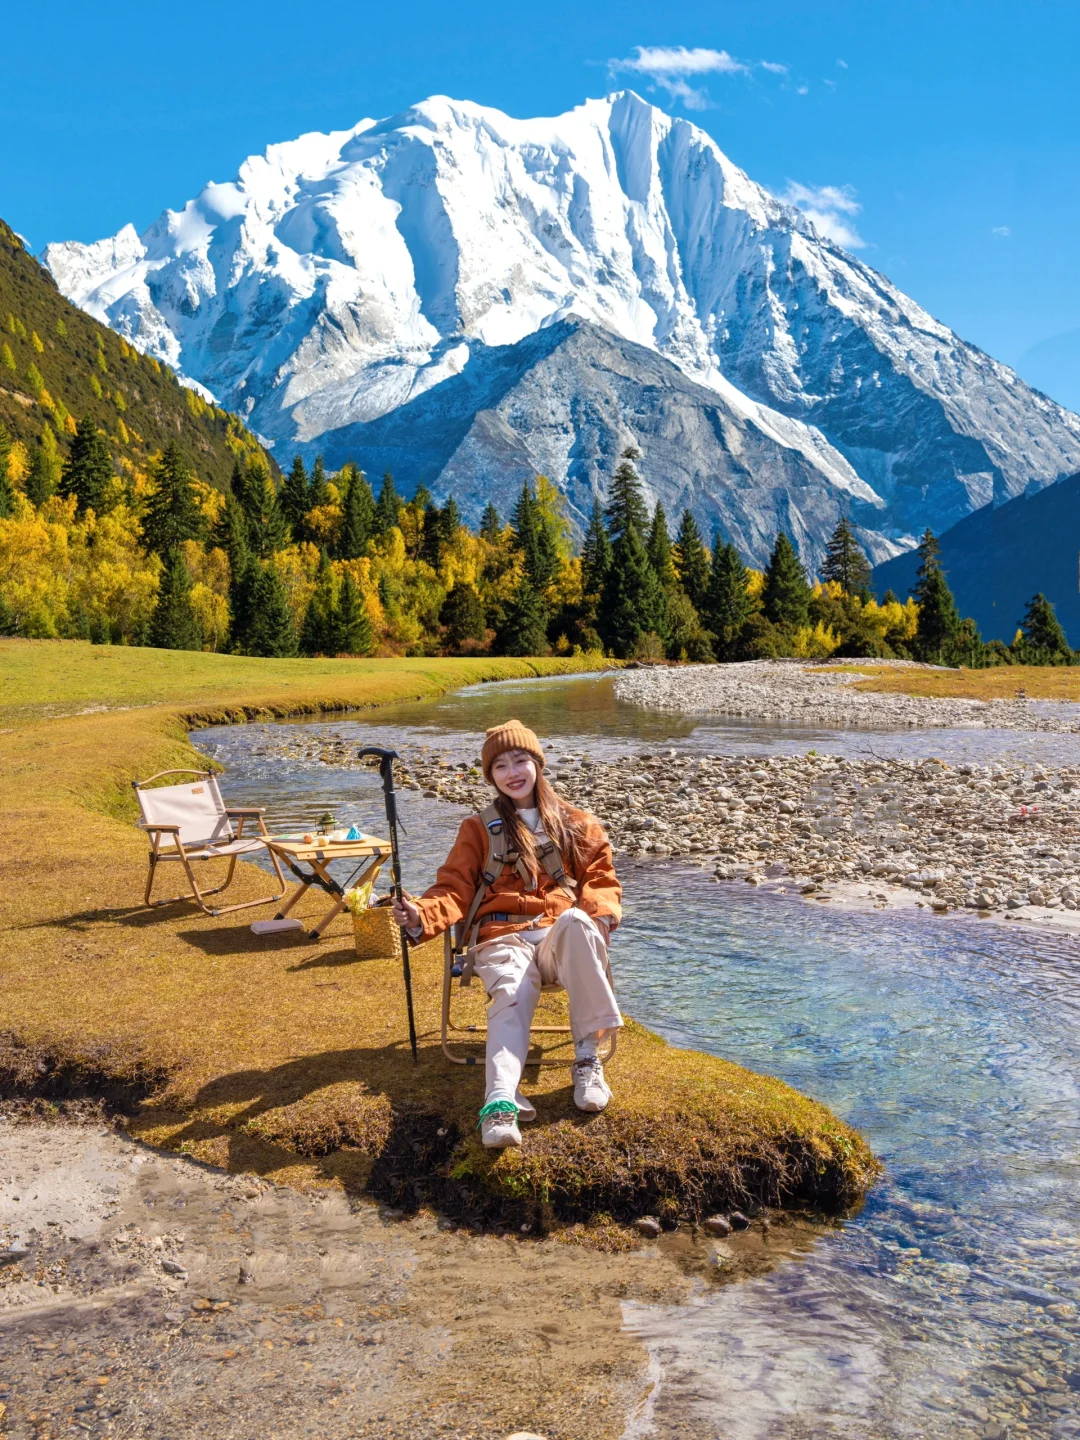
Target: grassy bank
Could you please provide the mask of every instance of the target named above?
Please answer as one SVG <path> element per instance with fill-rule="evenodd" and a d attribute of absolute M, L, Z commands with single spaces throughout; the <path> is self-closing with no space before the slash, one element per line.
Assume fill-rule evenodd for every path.
<path fill-rule="evenodd" d="M 140 905 L 147 845 L 134 826 L 129 779 L 173 764 L 198 763 L 185 731 L 200 720 L 374 705 L 427 696 L 481 680 L 566 672 L 573 662 L 535 660 L 269 661 L 44 642 L 0 642 L 5 703 L 0 748 L 5 780 L 0 815 L 7 841 L 0 864 L 5 896 L 0 962 L 7 1038 L 0 1052 L 0 1093 L 107 1093 L 130 1112 L 133 1134 L 233 1169 L 249 1169 L 292 1184 L 343 1182 L 410 1209 L 425 1200 L 472 1219 L 528 1224 L 657 1211 L 672 1218 L 753 1199 L 838 1209 L 858 1199 L 876 1170 L 862 1140 L 827 1111 L 779 1082 L 698 1053 L 673 1049 L 639 1026 L 630 1025 L 611 1069 L 617 1100 L 606 1114 L 585 1120 L 572 1107 L 567 1070 L 530 1071 L 540 1119 L 520 1152 L 491 1157 L 477 1143 L 473 1127 L 481 1099 L 482 1069 L 450 1066 L 439 1053 L 436 1031 L 441 952 L 431 945 L 415 956 L 420 1065 L 409 1058 L 398 960 L 356 961 L 347 924 L 339 921 L 320 944 L 285 936 L 256 942 L 248 928 L 252 911 L 211 920 L 186 904 L 149 912 Z M 245 865 L 236 898 L 266 890 L 266 876 Z M 479 1017 L 483 1001 L 476 986 L 464 995 Z"/>
<path fill-rule="evenodd" d="M 1032 666 L 1000 666 L 988 669 L 924 670 L 878 666 L 861 668 L 856 661 L 849 669 L 868 677 L 856 683 L 858 689 L 886 693 L 896 693 L 933 698 L 960 698 L 986 701 L 1014 699 L 1022 689 L 1030 699 L 1080 701 L 1080 667 Z"/>

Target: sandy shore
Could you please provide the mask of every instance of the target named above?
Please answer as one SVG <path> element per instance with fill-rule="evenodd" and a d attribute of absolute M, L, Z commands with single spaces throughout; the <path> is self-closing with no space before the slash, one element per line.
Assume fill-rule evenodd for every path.
<path fill-rule="evenodd" d="M 782 724 L 893 729 L 938 728 L 988 728 L 1040 732 L 1072 732 L 1080 729 L 1070 709 L 1038 711 L 1024 699 L 982 701 L 966 699 L 942 699 L 861 691 L 853 687 L 864 677 L 840 667 L 874 662 L 840 662 L 816 665 L 803 661 L 761 661 L 735 664 L 645 668 L 621 671 L 614 682 L 617 699 L 657 710 L 691 714 L 720 714 Z"/>
<path fill-rule="evenodd" d="M 76 1124 L 41 1119 L 42 1105 L 0 1113 L 0 1434 L 44 1440 L 75 1434 L 220 1440 L 261 1434 L 270 1440 L 314 1433 L 329 1440 L 498 1440 L 524 1430 L 551 1440 L 616 1440 L 649 1393 L 648 1355 L 641 1341 L 623 1328 L 622 1303 L 683 1304 L 695 1284 L 723 1284 L 758 1273 L 812 1245 L 814 1230 L 780 1216 L 719 1242 L 685 1229 L 616 1256 L 584 1246 L 457 1231 L 427 1211 L 407 1220 L 368 1202 L 352 1203 L 338 1190 L 305 1194 L 246 1175 L 236 1176 L 140 1146 L 92 1111 Z"/>

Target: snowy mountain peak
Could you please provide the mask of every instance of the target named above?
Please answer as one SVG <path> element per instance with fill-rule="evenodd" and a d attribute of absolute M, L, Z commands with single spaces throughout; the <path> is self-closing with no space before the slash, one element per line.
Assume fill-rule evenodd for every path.
<path fill-rule="evenodd" d="M 42 257 L 68 297 L 206 387 L 282 450 L 323 448 L 335 463 L 372 442 L 370 429 L 397 414 L 424 413 L 429 430 L 393 453 L 398 472 L 444 489 L 452 473 L 466 511 L 484 502 L 454 458 L 470 434 L 472 475 L 523 445 L 514 466 L 542 468 L 581 499 L 606 483 L 598 442 L 583 440 L 601 403 L 583 366 L 556 445 L 541 414 L 525 412 L 492 378 L 514 371 L 528 338 L 575 317 L 631 344 L 605 353 L 613 364 L 641 366 L 650 350 L 693 382 L 680 401 L 717 410 L 675 478 L 655 477 L 655 490 L 671 508 L 689 503 L 708 527 L 724 513 L 717 491 L 730 484 L 780 487 L 812 557 L 830 509 L 803 525 L 796 477 L 809 476 L 838 507 L 851 505 L 879 559 L 927 523 L 942 527 L 994 496 L 1007 496 L 1080 468 L 1080 421 L 1023 385 L 1011 372 L 965 344 L 879 275 L 817 234 L 810 221 L 756 184 L 699 128 L 624 90 L 552 118 L 520 120 L 473 103 L 436 95 L 388 119 L 273 145 L 177 211 L 166 210 L 140 238 L 130 226 L 95 245 L 51 244 Z M 666 421 L 655 394 L 640 387 L 616 425 L 644 451 L 646 479 Z M 462 430 L 486 395 L 502 419 Z M 439 408 L 460 418 L 434 435 Z M 743 475 L 739 456 L 754 452 L 754 472 Z"/>

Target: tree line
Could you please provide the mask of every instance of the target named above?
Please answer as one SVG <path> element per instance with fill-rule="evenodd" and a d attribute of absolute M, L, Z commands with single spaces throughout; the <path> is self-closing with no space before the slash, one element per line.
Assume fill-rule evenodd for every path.
<path fill-rule="evenodd" d="M 171 440 L 145 470 L 116 475 L 107 441 L 90 420 L 79 421 L 58 475 L 14 465 L 12 442 L 0 428 L 0 633 L 266 655 L 524 654 L 600 652 L 628 659 L 732 660 L 781 656 L 897 656 L 950 664 L 1073 663 L 1075 658 L 1047 600 L 1034 596 L 1012 646 L 984 641 L 956 609 L 931 532 L 923 536 L 915 595 L 904 603 L 888 592 L 879 604 L 870 589 L 870 564 L 846 518 L 834 529 L 819 579 L 810 579 L 788 535 L 779 532 L 764 571 L 747 568 L 733 543 L 716 536 L 711 551 L 688 509 L 673 535 L 662 505 L 646 506 L 632 447 L 621 454 L 605 507 L 595 502 L 580 550 L 575 549 L 561 494 L 544 476 L 525 486 L 506 521 L 489 503 L 475 532 L 464 524 L 452 495 L 439 507 L 423 484 L 405 501 L 388 472 L 376 491 L 352 462 L 331 475 L 319 457 L 309 471 L 299 456 L 279 479 L 259 453 L 238 453 L 225 490 L 197 479 L 177 443 Z"/>

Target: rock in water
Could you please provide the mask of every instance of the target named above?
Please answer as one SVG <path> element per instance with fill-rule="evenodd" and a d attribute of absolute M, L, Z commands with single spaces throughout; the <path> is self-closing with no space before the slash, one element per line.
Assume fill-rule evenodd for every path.
<path fill-rule="evenodd" d="M 723 1237 L 730 1235 L 732 1228 L 731 1222 L 724 1216 L 719 1214 L 708 1217 L 703 1223 L 704 1230 L 712 1236 Z"/>
<path fill-rule="evenodd" d="M 661 1233 L 661 1227 L 659 1222 L 655 1217 L 645 1216 L 635 1221 L 635 1227 L 642 1236 L 652 1239 L 658 1238 Z"/>

